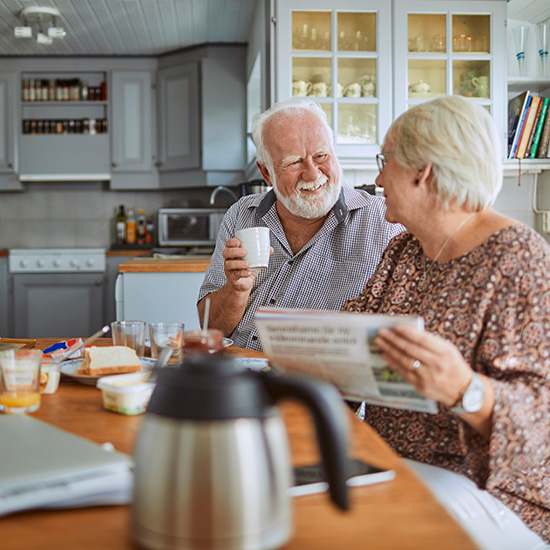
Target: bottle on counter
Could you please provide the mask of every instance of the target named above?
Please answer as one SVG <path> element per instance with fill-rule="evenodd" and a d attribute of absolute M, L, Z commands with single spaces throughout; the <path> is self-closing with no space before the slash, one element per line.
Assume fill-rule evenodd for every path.
<path fill-rule="evenodd" d="M 137 244 L 145 244 L 146 240 L 147 227 L 146 222 L 146 217 L 143 209 L 139 209 L 138 213 L 137 222 Z"/>
<path fill-rule="evenodd" d="M 154 225 L 153 216 L 152 215 L 148 215 L 146 221 L 146 228 L 145 243 L 148 244 L 152 244 L 153 242 L 154 232 L 155 228 Z"/>
<path fill-rule="evenodd" d="M 115 238 L 116 244 L 124 244 L 126 240 L 126 215 L 124 206 L 120 204 L 119 210 L 116 216 L 115 223 Z"/>
<path fill-rule="evenodd" d="M 128 209 L 128 212 L 126 222 L 126 244 L 136 244 L 136 219 L 134 209 L 131 205 Z"/>

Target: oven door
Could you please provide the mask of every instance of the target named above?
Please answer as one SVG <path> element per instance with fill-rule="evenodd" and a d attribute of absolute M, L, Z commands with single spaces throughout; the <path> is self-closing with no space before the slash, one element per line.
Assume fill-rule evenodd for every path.
<path fill-rule="evenodd" d="M 13 273 L 13 336 L 17 338 L 35 338 L 46 337 L 63 338 L 90 335 L 104 324 L 103 314 L 104 284 L 104 274 L 99 272 L 88 272 L 86 273 Z"/>

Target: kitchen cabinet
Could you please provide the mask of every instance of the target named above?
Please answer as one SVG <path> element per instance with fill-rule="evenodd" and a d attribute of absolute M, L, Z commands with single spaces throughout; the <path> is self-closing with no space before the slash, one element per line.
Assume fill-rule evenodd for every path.
<path fill-rule="evenodd" d="M 111 167 L 110 189 L 151 189 L 158 188 L 158 176 L 157 169 L 154 163 L 154 151 L 156 147 L 156 131 L 153 104 L 153 71 L 112 71 L 111 78 Z"/>
<path fill-rule="evenodd" d="M 169 55 L 159 59 L 158 84 L 158 167 L 161 187 L 177 187 L 234 185 L 242 181 L 245 161 L 246 126 L 245 47 L 232 45 L 221 47 L 211 46 L 179 54 Z"/>
<path fill-rule="evenodd" d="M 179 66 L 160 69 L 158 73 L 159 113 L 158 164 L 160 173 L 197 168 L 200 168 L 200 158 L 199 95 L 199 63 L 188 63 Z"/>
<path fill-rule="evenodd" d="M 116 282 L 116 320 L 139 319 L 150 323 L 157 322 L 183 322 L 186 330 L 201 329 L 196 306 L 200 287 L 204 278 L 205 272 L 210 262 L 210 258 L 206 256 L 197 258 L 169 259 L 136 258 L 119 265 L 119 275 Z"/>
<path fill-rule="evenodd" d="M 106 88 L 106 72 L 22 72 L 22 92 L 20 114 L 21 132 L 19 142 L 19 181 L 87 181 L 108 180 L 110 176 L 110 147 L 108 131 Z"/>
<path fill-rule="evenodd" d="M 104 273 L 84 273 L 24 273 L 12 274 L 13 286 L 13 304 L 18 305 L 13 307 L 13 337 L 18 338 L 43 337 L 67 337 L 73 335 L 88 335 L 96 331 L 103 323 Z"/>
<path fill-rule="evenodd" d="M 342 159 L 357 159 L 361 161 L 378 153 L 384 135 L 392 120 L 392 90 L 391 3 L 384 0 L 370 0 L 362 3 L 357 0 L 343 0 L 336 6 L 332 0 L 277 0 L 275 35 L 275 57 L 276 101 L 298 97 L 312 97 L 322 106 L 333 129 L 336 153 Z"/>
<path fill-rule="evenodd" d="M 469 0 L 396 0 L 392 2 L 381 0 L 344 0 L 336 4 L 328 0 L 275 0 L 274 78 L 275 102 L 297 97 L 311 97 L 322 106 L 334 131 L 335 148 L 344 168 L 369 168 L 380 150 L 383 138 L 392 121 L 412 105 L 445 94 L 461 94 L 486 107 L 493 116 L 500 135 L 504 136 L 507 118 L 506 91 L 503 84 L 506 80 L 506 0 L 473 1 Z"/>
<path fill-rule="evenodd" d="M 406 111 L 410 106 L 443 95 L 462 95 L 483 106 L 491 113 L 503 142 L 502 155 L 505 159 L 507 109 L 506 90 L 504 84 L 506 80 L 506 2 L 502 0 L 476 1 L 466 0 L 394 0 L 394 93 L 395 117 Z"/>
<path fill-rule="evenodd" d="M 0 71 L 0 191 L 19 190 L 21 186 L 16 177 L 18 165 L 17 164 L 17 120 L 16 116 L 17 110 L 17 73 L 14 71 Z"/>

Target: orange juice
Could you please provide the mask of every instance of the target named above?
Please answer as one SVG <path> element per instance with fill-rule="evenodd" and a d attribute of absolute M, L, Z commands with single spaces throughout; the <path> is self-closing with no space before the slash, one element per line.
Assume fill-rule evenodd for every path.
<path fill-rule="evenodd" d="M 5 409 L 18 408 L 28 408 L 31 412 L 37 409 L 40 402 L 40 394 L 37 392 L 7 392 L 0 395 L 0 403 Z"/>

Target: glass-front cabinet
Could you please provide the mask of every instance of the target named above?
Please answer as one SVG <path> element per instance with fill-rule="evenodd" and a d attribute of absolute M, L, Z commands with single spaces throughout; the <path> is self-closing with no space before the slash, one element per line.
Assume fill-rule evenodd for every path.
<path fill-rule="evenodd" d="M 506 61 L 504 50 L 506 31 L 506 4 L 500 1 L 479 1 L 464 0 L 440 1 L 394 0 L 394 114 L 394 118 L 415 104 L 447 94 L 464 96 L 484 106 L 493 116 L 502 138 L 505 138 L 506 103 L 505 99 Z"/>
<path fill-rule="evenodd" d="M 366 2 L 348 1 L 318 0 L 313 3 L 309 1 L 278 0 L 277 8 L 276 41 L 277 45 L 276 100 L 304 97 L 312 98 L 322 106 L 333 129 L 336 152 L 342 158 L 355 158 L 363 160 L 379 152 L 381 141 L 391 121 L 391 3 L 381 0 L 371 0 Z"/>

